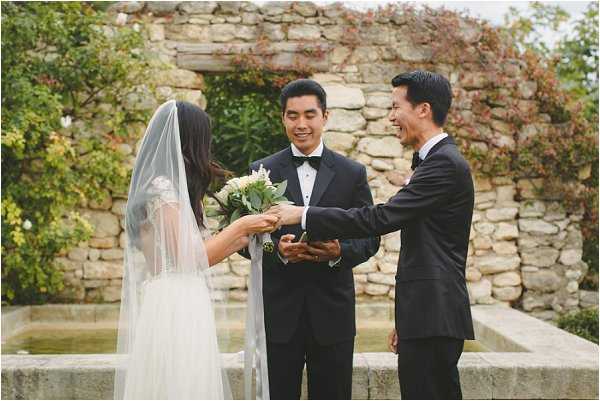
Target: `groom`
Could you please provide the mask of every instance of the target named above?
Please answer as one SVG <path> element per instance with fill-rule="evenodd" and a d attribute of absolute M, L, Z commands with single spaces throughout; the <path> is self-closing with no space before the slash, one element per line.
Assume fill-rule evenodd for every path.
<path fill-rule="evenodd" d="M 356 238 L 380 235 L 401 229 L 401 249 L 396 277 L 395 330 L 390 334 L 389 343 L 391 349 L 398 354 L 398 370 L 402 399 L 461 399 L 462 395 L 457 364 L 462 352 L 464 340 L 474 338 L 469 302 L 465 279 L 465 268 L 474 201 L 474 190 L 469 166 L 458 150 L 453 139 L 444 132 L 443 128 L 451 102 L 451 86 L 444 76 L 425 71 L 415 71 L 398 75 L 393 79 L 392 108 L 389 119 L 397 129 L 397 136 L 403 145 L 414 148 L 413 163 L 414 173 L 407 184 L 386 203 L 347 210 L 312 206 L 306 208 L 284 205 L 273 208 L 272 212 L 280 215 L 282 224 L 300 224 L 305 227 L 311 240 L 335 238 Z"/>
<path fill-rule="evenodd" d="M 328 241 L 300 242 L 302 231 L 299 225 L 292 225 L 271 234 L 277 251 L 264 254 L 263 283 L 264 306 L 270 395 L 272 399 L 300 399 L 304 364 L 307 368 L 308 399 L 351 399 L 355 321 L 355 295 L 352 268 L 368 260 L 379 249 L 379 238 L 336 240 L 334 235 Z M 283 88 L 280 97 L 283 124 L 291 145 L 281 151 L 251 164 L 251 170 L 257 170 L 261 164 L 269 171 L 272 183 L 287 180 L 286 198 L 298 205 L 348 208 L 368 206 L 373 204 L 364 166 L 332 151 L 323 145 L 321 136 L 327 120 L 326 93 L 316 81 L 301 79 L 289 83 Z"/>

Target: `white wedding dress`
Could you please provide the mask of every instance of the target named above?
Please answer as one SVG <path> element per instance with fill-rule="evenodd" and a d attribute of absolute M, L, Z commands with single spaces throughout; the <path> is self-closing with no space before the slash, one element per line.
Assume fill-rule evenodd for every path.
<path fill-rule="evenodd" d="M 158 276 L 147 279 L 141 286 L 141 303 L 133 348 L 131 353 L 125 385 L 124 399 L 224 399 L 224 393 L 221 372 L 221 359 L 217 341 L 215 320 L 212 303 L 204 275 L 195 273 L 171 271 L 168 265 Z M 151 205 L 161 204 L 165 205 L 169 200 L 170 193 L 164 191 Z M 149 206 L 149 215 L 156 215 L 156 206 Z M 152 230 L 156 233 L 159 227 L 152 225 Z M 166 324 L 157 325 L 158 321 Z"/>
<path fill-rule="evenodd" d="M 119 334 L 117 352 L 123 356 L 123 363 L 115 374 L 115 399 L 221 399 L 232 398 L 219 347 L 214 300 L 208 262 L 203 240 L 209 234 L 199 228 L 190 205 L 184 166 L 181 153 L 176 104 L 172 101 L 164 104 L 157 110 L 148 127 L 133 171 L 126 212 L 127 245 L 125 255 Z"/>

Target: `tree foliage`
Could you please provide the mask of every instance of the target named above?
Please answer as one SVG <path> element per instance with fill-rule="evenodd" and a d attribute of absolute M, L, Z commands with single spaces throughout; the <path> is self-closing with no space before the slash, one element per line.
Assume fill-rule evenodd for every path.
<path fill-rule="evenodd" d="M 116 147 L 127 135 L 126 124 L 147 119 L 144 110 L 126 110 L 120 106 L 122 99 L 133 90 L 134 82 L 138 82 L 147 64 L 138 49 L 142 43 L 141 35 L 130 29 L 105 26 L 105 15 L 86 3 L 72 2 L 2 2 L 2 210 L 2 301 L 12 303 L 42 302 L 62 288 L 61 274 L 55 261 L 56 256 L 89 237 L 93 228 L 76 211 L 77 206 L 106 196 L 108 191 L 125 192 L 128 181 L 128 170 Z"/>
<path fill-rule="evenodd" d="M 289 144 L 281 120 L 281 112 L 279 102 L 280 85 L 297 77 L 291 73 L 282 73 L 267 71 L 259 69 L 247 69 L 231 73 L 209 75 L 205 76 L 207 87 L 206 94 L 208 101 L 207 111 L 213 120 L 213 143 L 215 156 L 225 167 L 238 175 L 243 175 L 247 174 L 250 163 L 280 150 Z"/>
<path fill-rule="evenodd" d="M 507 29 L 522 50 L 529 50 L 541 56 L 544 63 L 540 67 L 556 75 L 560 88 L 570 96 L 555 99 L 553 109 L 562 111 L 558 122 L 570 122 L 576 126 L 574 131 L 586 131 L 596 138 L 598 134 L 598 43 L 598 2 L 590 2 L 582 16 L 573 22 L 571 34 L 561 34 L 561 29 L 565 27 L 571 17 L 561 7 L 533 1 L 529 6 L 529 10 L 522 15 L 513 7 L 505 17 Z M 524 167 L 540 175 L 576 179 L 579 169 L 571 167 L 591 164 L 591 173 L 583 182 L 585 189 L 579 191 L 578 202 L 586 209 L 582 227 L 585 240 L 584 245 L 584 259 L 590 266 L 593 272 L 598 273 L 598 157 L 597 138 L 593 147 L 589 140 L 579 141 L 570 139 L 571 134 L 555 133 L 552 137 L 533 142 L 529 154 L 535 153 L 535 163 L 525 163 Z M 552 49 L 543 43 L 542 37 L 543 29 L 561 37 Z M 573 121 L 568 109 L 582 112 L 586 122 Z M 542 82 L 549 87 L 554 84 L 550 76 L 545 72 Z M 570 191 L 564 191 L 566 200 L 572 203 Z M 597 287 L 597 280 L 590 287 Z"/>

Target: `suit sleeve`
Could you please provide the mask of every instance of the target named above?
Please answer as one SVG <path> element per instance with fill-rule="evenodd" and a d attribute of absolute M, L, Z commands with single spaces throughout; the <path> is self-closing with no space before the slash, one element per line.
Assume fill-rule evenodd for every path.
<path fill-rule="evenodd" d="M 352 268 L 366 261 L 378 251 L 380 244 L 380 238 L 377 236 L 370 236 L 372 237 L 357 239 L 348 239 L 340 240 L 341 254 L 341 267 L 346 268 Z M 360 171 L 360 176 L 358 180 L 354 191 L 355 195 L 352 206 L 356 208 L 373 205 L 373 200 L 369 185 L 368 185 L 366 169 L 363 166 Z"/>
<path fill-rule="evenodd" d="M 404 228 L 413 221 L 435 210 L 449 198 L 456 184 L 456 166 L 448 156 L 440 153 L 434 153 L 415 172 L 408 185 L 403 188 L 386 203 L 376 205 L 350 209 L 310 207 L 307 214 L 306 223 L 308 233 L 313 240 L 360 238 L 383 235 Z"/>

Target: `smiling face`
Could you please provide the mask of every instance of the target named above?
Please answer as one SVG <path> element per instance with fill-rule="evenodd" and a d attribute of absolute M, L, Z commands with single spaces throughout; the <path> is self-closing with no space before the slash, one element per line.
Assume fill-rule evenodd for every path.
<path fill-rule="evenodd" d="M 328 112 L 323 112 L 315 95 L 304 95 L 297 97 L 292 97 L 288 98 L 285 110 L 282 119 L 288 138 L 303 154 L 308 155 L 320 145 L 323 129 L 327 121 Z"/>
<path fill-rule="evenodd" d="M 400 86 L 393 89 L 392 96 L 392 108 L 389 114 L 388 118 L 397 129 L 396 135 L 400 140 L 402 145 L 409 146 L 417 150 L 423 145 L 423 130 L 427 120 L 428 112 L 430 115 L 430 107 L 428 103 L 424 103 L 414 106 L 406 99 L 407 91 L 407 86 Z"/>

